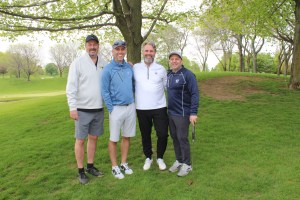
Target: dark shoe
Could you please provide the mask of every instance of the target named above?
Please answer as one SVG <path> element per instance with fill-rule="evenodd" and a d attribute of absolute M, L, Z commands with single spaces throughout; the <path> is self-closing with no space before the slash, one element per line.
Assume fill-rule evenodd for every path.
<path fill-rule="evenodd" d="M 104 174 L 96 168 L 94 167 L 86 169 L 86 172 L 92 175 L 97 177 L 101 177 L 105 175 Z"/>
<path fill-rule="evenodd" d="M 83 173 L 79 173 L 78 176 L 78 178 L 81 184 L 86 184 L 88 182 L 88 178 L 84 172 Z"/>

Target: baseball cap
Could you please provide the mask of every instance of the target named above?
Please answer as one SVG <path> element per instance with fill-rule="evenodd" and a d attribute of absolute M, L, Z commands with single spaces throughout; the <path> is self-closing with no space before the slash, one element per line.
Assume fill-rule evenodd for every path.
<path fill-rule="evenodd" d="M 125 42 L 121 40 L 117 40 L 113 43 L 112 48 L 115 49 L 117 47 L 121 46 L 126 47 L 126 42 Z"/>
<path fill-rule="evenodd" d="M 169 55 L 169 60 L 172 55 L 177 55 L 182 61 L 182 56 L 180 52 L 176 51 L 172 51 Z"/>
<path fill-rule="evenodd" d="M 92 40 L 97 41 L 95 42 L 99 43 L 99 41 L 97 37 L 98 36 L 96 36 L 93 34 L 89 35 L 86 37 L 86 42 L 88 42 Z"/>

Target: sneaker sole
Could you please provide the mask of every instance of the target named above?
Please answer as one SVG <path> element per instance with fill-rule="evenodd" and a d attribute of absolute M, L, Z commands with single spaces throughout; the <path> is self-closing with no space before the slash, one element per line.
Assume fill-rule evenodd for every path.
<path fill-rule="evenodd" d="M 95 177 L 103 177 L 104 175 L 105 174 L 101 174 L 97 176 L 97 175 L 92 174 L 88 172 L 87 173 Z"/>
<path fill-rule="evenodd" d="M 151 167 L 151 166 L 148 168 L 144 168 L 143 166 L 143 170 L 146 171 L 150 169 Z"/>
<path fill-rule="evenodd" d="M 118 177 L 114 176 L 115 178 L 120 180 L 126 178 L 124 177 Z"/>
<path fill-rule="evenodd" d="M 187 175 L 193 170 L 189 170 L 191 171 L 188 171 L 188 173 L 181 175 L 177 174 L 178 177 L 182 177 Z"/>

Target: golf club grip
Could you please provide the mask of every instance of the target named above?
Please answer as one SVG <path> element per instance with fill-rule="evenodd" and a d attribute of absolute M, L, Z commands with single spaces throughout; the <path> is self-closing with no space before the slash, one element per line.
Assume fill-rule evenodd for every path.
<path fill-rule="evenodd" d="M 195 125 L 193 125 L 192 128 L 192 140 L 194 143 L 195 137 Z"/>

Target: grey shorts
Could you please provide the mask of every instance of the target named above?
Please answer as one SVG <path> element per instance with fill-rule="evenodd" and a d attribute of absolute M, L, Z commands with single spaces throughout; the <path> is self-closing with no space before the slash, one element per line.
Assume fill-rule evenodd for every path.
<path fill-rule="evenodd" d="M 75 138 L 78 139 L 85 139 L 88 135 L 89 134 L 96 136 L 101 136 L 103 133 L 104 132 L 103 127 L 104 116 L 104 112 L 103 110 L 99 112 L 88 112 L 78 111 L 78 120 L 75 120 Z"/>
<path fill-rule="evenodd" d="M 110 113 L 109 118 L 110 137 L 110 141 L 117 142 L 119 141 L 120 137 L 120 129 L 122 132 L 122 136 L 127 137 L 134 137 L 136 133 L 136 115 L 135 104 L 133 103 L 127 106 L 123 106 L 117 105 L 118 106 L 113 106 L 113 111 Z"/>

